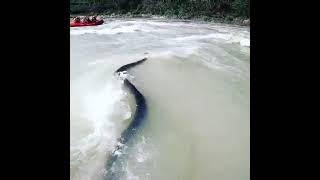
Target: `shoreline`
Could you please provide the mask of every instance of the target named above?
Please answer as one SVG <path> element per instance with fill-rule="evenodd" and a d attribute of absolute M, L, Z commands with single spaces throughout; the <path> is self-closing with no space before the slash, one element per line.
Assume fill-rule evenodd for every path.
<path fill-rule="evenodd" d="M 121 19 L 122 18 L 147 18 L 147 19 L 151 18 L 162 19 L 166 19 L 176 21 L 192 21 L 203 22 L 220 23 L 232 25 L 236 25 L 241 26 L 250 27 L 250 18 L 247 19 L 238 17 L 239 18 L 223 17 L 210 17 L 206 16 L 198 17 L 193 17 L 189 18 L 174 16 L 164 16 L 148 14 L 133 14 L 129 13 L 125 14 L 118 14 L 114 13 L 110 14 L 106 13 L 97 14 L 97 15 L 102 17 L 105 19 L 109 18 L 110 19 L 117 18 Z M 76 16 L 87 16 L 91 14 L 87 13 L 81 13 L 75 14 L 77 13 L 73 14 L 70 14 L 70 19 Z"/>

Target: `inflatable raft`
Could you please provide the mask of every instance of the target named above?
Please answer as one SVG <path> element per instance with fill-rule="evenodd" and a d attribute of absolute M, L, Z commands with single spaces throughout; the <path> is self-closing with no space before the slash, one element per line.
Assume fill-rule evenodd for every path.
<path fill-rule="evenodd" d="M 95 22 L 86 23 L 82 22 L 77 22 L 71 21 L 70 23 L 70 27 L 75 27 L 90 26 L 95 26 L 103 24 L 105 22 L 102 20 L 98 20 Z"/>

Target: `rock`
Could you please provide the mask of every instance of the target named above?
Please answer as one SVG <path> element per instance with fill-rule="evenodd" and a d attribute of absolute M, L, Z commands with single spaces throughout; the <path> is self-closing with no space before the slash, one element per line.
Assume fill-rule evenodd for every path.
<path fill-rule="evenodd" d="M 250 25 L 250 19 L 245 19 L 247 20 L 243 20 L 243 24 L 246 25 Z"/>
<path fill-rule="evenodd" d="M 234 20 L 232 16 L 227 16 L 227 20 L 229 21 L 233 21 Z"/>

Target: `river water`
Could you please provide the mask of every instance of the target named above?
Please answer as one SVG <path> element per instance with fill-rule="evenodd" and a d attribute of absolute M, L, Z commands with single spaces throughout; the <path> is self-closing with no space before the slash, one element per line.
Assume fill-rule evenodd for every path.
<path fill-rule="evenodd" d="M 250 28 L 230 25 L 189 21 L 185 22 L 154 18 L 152 19 L 106 19 L 106 23 L 100 26 L 93 27 L 71 28 L 70 33 L 70 136 L 70 179 L 102 179 L 107 156 L 114 148 L 121 133 L 129 123 L 134 112 L 135 108 L 131 95 L 122 87 L 122 81 L 114 75 L 114 71 L 121 66 L 147 57 L 148 60 L 128 72 L 129 79 L 145 97 L 148 108 L 147 116 L 144 124 L 140 127 L 142 131 L 134 137 L 134 143 L 128 146 L 118 160 L 118 165 L 123 174 L 121 179 L 142 180 L 249 180 L 250 160 Z"/>

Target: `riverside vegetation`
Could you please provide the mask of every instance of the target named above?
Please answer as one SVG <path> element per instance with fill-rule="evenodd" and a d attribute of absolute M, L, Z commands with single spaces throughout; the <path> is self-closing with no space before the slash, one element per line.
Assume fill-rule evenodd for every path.
<path fill-rule="evenodd" d="M 186 20 L 192 19 L 208 21 L 212 21 L 245 25 L 250 25 L 250 0 L 70 0 L 70 14 L 80 14 L 84 15 L 91 14 L 95 14 L 104 15 L 108 17 L 150 17 L 154 15 L 159 16 L 163 16 L 167 18 L 181 19 Z"/>

